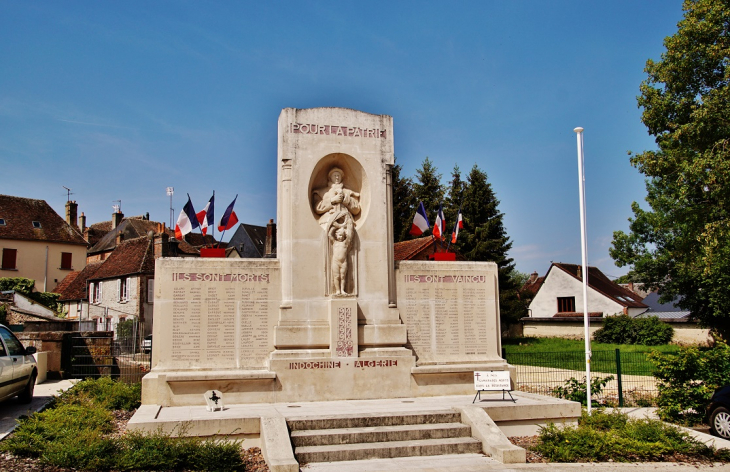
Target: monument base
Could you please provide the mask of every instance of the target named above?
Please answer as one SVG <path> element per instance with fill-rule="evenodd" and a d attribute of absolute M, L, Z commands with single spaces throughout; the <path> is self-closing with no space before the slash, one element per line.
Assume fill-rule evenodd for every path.
<path fill-rule="evenodd" d="M 143 378 L 143 404 L 155 404 L 163 406 L 184 406 L 200 404 L 202 394 L 209 390 L 219 390 L 225 395 L 227 403 L 267 403 L 421 397 L 474 394 L 473 371 L 510 370 L 513 379 L 515 370 L 501 358 L 477 363 L 416 366 L 416 359 L 408 348 L 367 348 L 359 352 L 360 357 L 332 357 L 330 350 L 294 350 L 273 352 L 268 362 L 268 370 L 222 370 L 152 371 Z"/>

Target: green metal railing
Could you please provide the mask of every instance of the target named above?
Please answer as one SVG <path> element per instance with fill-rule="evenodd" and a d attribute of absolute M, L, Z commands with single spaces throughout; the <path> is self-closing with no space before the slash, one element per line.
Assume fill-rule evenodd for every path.
<path fill-rule="evenodd" d="M 643 352 L 624 352 L 616 350 L 593 351 L 591 361 L 591 378 L 599 378 L 614 377 L 603 389 L 600 394 L 592 395 L 593 399 L 608 406 L 649 406 L 654 404 L 658 392 L 653 374 L 654 366 L 648 358 L 649 351 Z M 581 351 L 529 353 L 507 353 L 503 348 L 503 358 L 517 369 L 516 390 L 556 396 L 556 388 L 564 386 L 572 377 L 583 382 L 585 377 L 585 353 Z"/>

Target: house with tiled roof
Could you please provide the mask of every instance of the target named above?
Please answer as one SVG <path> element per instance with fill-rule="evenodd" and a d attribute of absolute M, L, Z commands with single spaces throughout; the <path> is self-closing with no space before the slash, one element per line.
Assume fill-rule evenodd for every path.
<path fill-rule="evenodd" d="M 87 243 L 76 224 L 76 202 L 67 202 L 67 213 L 73 208 L 72 221 L 65 220 L 60 216 L 43 200 L 4 195 L 0 195 L 0 277 L 22 277 L 35 280 L 35 289 L 39 291 L 49 291 L 64 279 L 69 273 L 82 270 L 86 264 Z"/>
<path fill-rule="evenodd" d="M 110 221 L 92 224 L 84 233 L 89 242 L 94 244 L 89 248 L 87 255 L 87 262 L 98 261 L 106 259 L 116 247 L 119 242 L 147 236 L 151 233 L 157 236 L 164 233 L 173 239 L 174 231 L 166 227 L 165 223 L 151 221 L 148 214 L 141 216 L 125 217 L 121 211 L 115 211 Z M 209 235 L 205 236 L 197 233 L 189 233 L 181 241 L 171 240 L 171 255 L 178 257 L 199 257 L 201 247 L 211 246 L 217 243 L 213 237 Z M 101 231 L 106 231 L 102 236 Z"/>
<path fill-rule="evenodd" d="M 93 261 L 69 282 L 64 281 L 65 288 L 59 292 L 61 296 L 59 301 L 63 303 L 69 319 L 94 320 L 98 331 L 116 331 L 117 323 L 130 319 L 140 321 L 139 332 L 143 334 L 151 331 L 153 303 L 155 249 L 162 255 L 162 247 L 168 237 L 156 238 L 151 234 L 144 236 L 119 242 L 104 260 Z"/>
<path fill-rule="evenodd" d="M 552 263 L 545 277 L 532 279 L 528 288 L 535 294 L 529 306 L 529 318 L 574 318 L 583 316 L 583 278 L 582 265 L 562 263 Z M 598 268 L 588 266 L 587 289 L 588 310 L 591 316 L 600 318 L 620 314 L 636 316 L 647 310 L 648 306 L 644 304 L 638 295 L 608 279 Z"/>
<path fill-rule="evenodd" d="M 255 258 L 276 257 L 276 226 L 271 219 L 267 226 L 259 226 L 242 223 L 239 225 L 227 244 L 227 257 Z"/>

